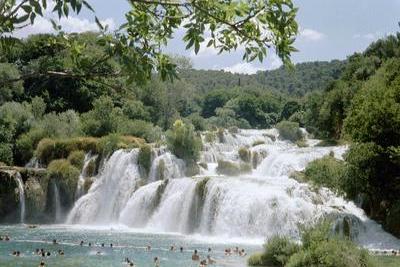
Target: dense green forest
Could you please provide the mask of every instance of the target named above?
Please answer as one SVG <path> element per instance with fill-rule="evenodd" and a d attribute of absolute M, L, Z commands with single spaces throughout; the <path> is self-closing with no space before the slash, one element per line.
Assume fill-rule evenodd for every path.
<path fill-rule="evenodd" d="M 76 46 L 70 47 L 61 36 L 47 35 L 34 35 L 17 43 L 10 49 L 1 51 L 0 55 L 0 161 L 9 165 L 24 165 L 38 153 L 37 146 L 43 138 L 64 139 L 79 137 L 133 136 L 142 138 L 148 142 L 160 142 L 162 133 L 169 129 L 179 127 L 173 123 L 179 118 L 196 130 L 214 130 L 218 128 L 267 128 L 277 126 L 290 130 L 300 126 L 304 127 L 312 134 L 324 140 L 321 145 L 345 141 L 351 144 L 344 161 L 339 162 L 330 157 L 312 163 L 305 171 L 305 178 L 329 187 L 353 200 L 361 198 L 363 207 L 371 217 L 383 223 L 387 229 L 398 236 L 400 235 L 400 72 L 400 34 L 391 36 L 373 43 L 364 52 L 352 55 L 345 61 L 317 62 L 297 64 L 293 69 L 282 68 L 250 75 L 234 74 L 222 71 L 194 70 L 187 59 L 176 57 L 179 77 L 172 82 L 162 81 L 155 77 L 144 84 L 137 84 L 126 76 L 120 74 L 123 67 L 116 58 L 104 57 L 104 50 L 99 48 L 97 33 L 85 33 L 72 36 L 79 46 L 85 59 L 74 60 Z M 188 157 L 195 159 L 196 152 L 192 151 Z M 98 59 L 103 57 L 104 61 L 98 65 Z M 64 70 L 73 70 L 72 75 Z"/>

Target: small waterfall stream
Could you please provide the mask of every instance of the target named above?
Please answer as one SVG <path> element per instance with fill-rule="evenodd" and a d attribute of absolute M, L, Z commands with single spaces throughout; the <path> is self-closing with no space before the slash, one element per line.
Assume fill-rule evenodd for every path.
<path fill-rule="evenodd" d="M 84 187 L 86 179 L 87 177 L 88 179 L 88 167 L 91 162 L 95 160 L 99 156 L 97 155 L 92 155 L 90 152 L 85 155 L 84 162 L 79 178 L 77 185 L 75 196 L 74 195 L 75 201 L 79 199 L 80 197 L 84 195 Z"/>
<path fill-rule="evenodd" d="M 18 171 L 15 175 L 15 178 L 18 185 L 19 202 L 20 208 L 20 223 L 24 223 L 25 221 L 25 195 L 24 184 L 22 180 L 22 178 L 19 172 Z"/>
<path fill-rule="evenodd" d="M 333 153 L 336 158 L 341 159 L 347 147 L 343 146 L 329 147 L 316 147 L 317 140 L 307 139 L 308 147 L 301 148 L 289 142 L 279 140 L 279 134 L 274 128 L 270 130 L 240 130 L 236 133 L 223 132 L 223 136 L 207 142 L 204 133 L 203 138 L 203 148 L 200 159 L 200 174 L 193 177 L 184 177 L 185 164 L 164 148 L 153 148 L 153 158 L 149 176 L 141 177 L 137 160 L 139 149 L 116 151 L 104 165 L 103 169 L 97 176 L 88 193 L 77 200 L 67 219 L 67 223 L 73 224 L 104 225 L 120 225 L 152 231 L 175 232 L 223 238 L 234 238 L 263 240 L 277 234 L 299 238 L 299 225 L 311 223 L 324 216 L 330 216 L 346 222 L 347 226 L 351 224 L 360 244 L 369 247 L 382 248 L 400 246 L 400 241 L 382 230 L 381 226 L 368 218 L 360 208 L 327 189 L 313 190 L 310 186 L 290 178 L 291 172 L 304 170 L 308 163 L 316 159 Z M 219 160 L 227 161 L 238 165 L 244 163 L 238 152 L 242 148 L 246 148 L 251 155 L 250 165 L 254 168 L 247 173 L 230 176 L 220 175 L 216 172 Z M 338 228 L 343 224 L 337 223 Z"/>
<path fill-rule="evenodd" d="M 54 180 L 53 185 L 53 194 L 54 200 L 53 200 L 55 211 L 55 222 L 58 223 L 62 222 L 62 210 L 60 198 L 59 190 L 56 182 Z"/>

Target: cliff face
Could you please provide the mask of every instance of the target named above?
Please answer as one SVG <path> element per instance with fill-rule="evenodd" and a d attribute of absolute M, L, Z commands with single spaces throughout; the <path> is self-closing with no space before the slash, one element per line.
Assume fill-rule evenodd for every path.
<path fill-rule="evenodd" d="M 21 214 L 20 191 L 17 180 L 18 174 L 23 183 L 23 191 L 25 203 L 24 203 L 26 212 L 25 217 L 26 221 L 31 222 L 36 222 L 42 220 L 44 216 L 44 210 L 46 203 L 46 198 L 48 183 L 47 173 L 45 169 L 38 169 L 15 167 L 4 166 L 0 168 L 0 223 L 13 223 L 21 221 Z"/>

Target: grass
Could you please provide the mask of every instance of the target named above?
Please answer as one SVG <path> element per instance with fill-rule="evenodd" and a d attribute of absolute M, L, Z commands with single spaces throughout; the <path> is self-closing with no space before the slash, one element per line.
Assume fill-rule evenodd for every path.
<path fill-rule="evenodd" d="M 375 263 L 376 267 L 399 267 L 400 265 L 400 257 L 398 256 L 373 256 L 373 259 Z"/>

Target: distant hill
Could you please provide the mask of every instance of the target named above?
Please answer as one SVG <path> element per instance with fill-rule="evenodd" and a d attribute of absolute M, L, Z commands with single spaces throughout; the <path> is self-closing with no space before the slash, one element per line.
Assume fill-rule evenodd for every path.
<path fill-rule="evenodd" d="M 328 62 L 321 61 L 296 64 L 293 70 L 282 67 L 278 69 L 269 71 L 261 71 L 254 75 L 240 74 L 235 74 L 221 70 L 182 70 L 179 76 L 183 79 L 194 85 L 197 90 L 204 92 L 215 89 L 239 87 L 270 89 L 293 95 L 301 96 L 309 92 L 317 90 L 322 90 L 332 81 L 338 79 L 341 75 L 346 61 L 335 60 Z"/>

